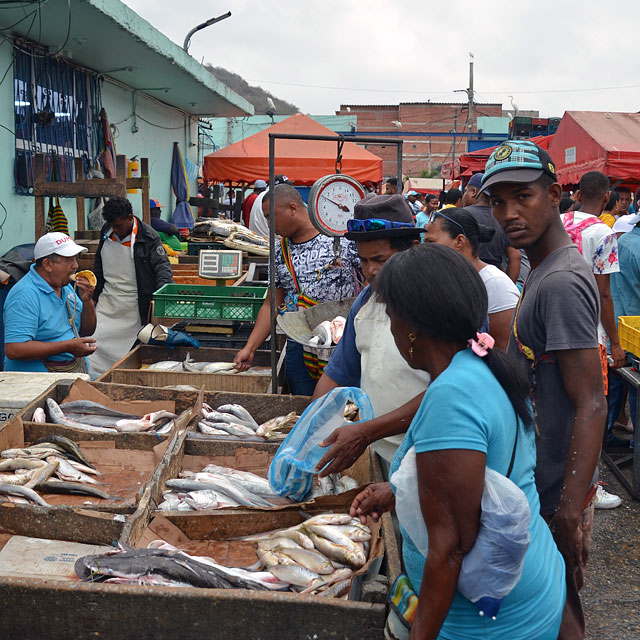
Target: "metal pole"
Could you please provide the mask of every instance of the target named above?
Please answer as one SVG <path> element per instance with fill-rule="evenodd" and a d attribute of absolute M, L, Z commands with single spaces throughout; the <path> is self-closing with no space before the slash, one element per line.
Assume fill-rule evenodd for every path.
<path fill-rule="evenodd" d="M 397 144 L 397 177 L 399 193 L 402 193 L 403 189 L 402 175 L 403 153 L 403 143 L 401 139 Z"/>
<path fill-rule="evenodd" d="M 470 53 L 469 72 L 469 87 L 467 92 L 468 94 L 468 127 L 469 131 L 473 131 L 474 121 L 474 57 L 472 53 Z"/>
<path fill-rule="evenodd" d="M 269 199 L 269 245 L 270 249 L 269 258 L 269 281 L 270 303 L 271 333 L 271 357 L 272 379 L 272 393 L 276 395 L 278 390 L 277 371 L 276 319 L 275 255 L 275 195 L 274 191 L 275 165 L 275 139 L 272 134 L 269 134 L 269 189 L 268 193 Z"/>

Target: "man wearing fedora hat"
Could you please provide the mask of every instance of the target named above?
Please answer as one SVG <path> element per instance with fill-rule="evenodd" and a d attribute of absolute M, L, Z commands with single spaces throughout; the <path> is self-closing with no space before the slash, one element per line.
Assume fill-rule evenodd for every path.
<path fill-rule="evenodd" d="M 335 430 L 321 445 L 332 447 L 317 465 L 318 470 L 331 462 L 323 474 L 338 472 L 351 465 L 370 443 L 383 460 L 383 467 L 387 469 L 393 455 L 420 404 L 421 398 L 429 383 L 429 375 L 425 372 L 411 369 L 397 350 L 390 328 L 390 321 L 384 305 L 371 295 L 376 276 L 386 261 L 397 252 L 407 250 L 418 244 L 421 230 L 416 228 L 410 211 L 401 195 L 379 195 L 368 197 L 356 204 L 354 210 L 354 219 L 349 221 L 346 239 L 355 240 L 362 270 L 369 284 L 354 301 L 348 317 L 343 336 L 334 351 L 316 388 L 314 398 L 320 397 L 336 386 L 359 386 L 369 395 L 375 414 L 374 420 Z"/>

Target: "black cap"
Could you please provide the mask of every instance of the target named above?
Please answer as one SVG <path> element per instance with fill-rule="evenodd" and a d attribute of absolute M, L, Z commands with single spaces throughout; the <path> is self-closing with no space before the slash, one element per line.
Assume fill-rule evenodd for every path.
<path fill-rule="evenodd" d="M 412 227 L 359 232 L 347 232 L 344 237 L 350 240 L 372 240 L 397 237 L 419 237 L 424 230 L 416 228 L 412 213 L 402 195 L 398 194 L 391 195 L 370 195 L 357 203 L 354 208 L 354 219 L 358 220 L 373 219 L 380 219 L 395 222 L 411 224 Z"/>

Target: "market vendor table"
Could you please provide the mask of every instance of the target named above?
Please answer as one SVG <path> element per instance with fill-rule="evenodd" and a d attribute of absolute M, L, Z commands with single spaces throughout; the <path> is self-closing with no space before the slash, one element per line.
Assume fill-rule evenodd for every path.
<path fill-rule="evenodd" d="M 602 451 L 602 458 L 620 482 L 633 498 L 640 499 L 640 435 L 637 423 L 634 427 L 634 448 L 627 451 L 623 449 L 618 449 L 611 451 Z M 640 372 L 632 367 L 625 367 L 616 370 L 616 374 L 620 375 L 626 382 L 638 391 L 636 399 L 636 416 L 640 416 Z M 631 483 L 622 470 L 630 466 L 632 466 Z"/>

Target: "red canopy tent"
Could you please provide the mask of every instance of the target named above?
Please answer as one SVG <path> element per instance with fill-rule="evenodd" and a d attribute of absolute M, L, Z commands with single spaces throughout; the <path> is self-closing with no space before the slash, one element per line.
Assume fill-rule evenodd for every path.
<path fill-rule="evenodd" d="M 336 135 L 333 131 L 302 114 L 296 114 L 276 124 L 230 146 L 205 156 L 204 163 L 204 179 L 214 181 L 227 181 L 252 183 L 258 179 L 269 180 L 269 133 L 276 133 L 323 135 Z M 275 173 L 286 175 L 289 180 L 299 185 L 311 185 L 322 176 L 335 173 L 335 164 L 338 144 L 328 141 L 284 140 L 276 140 L 275 149 Z M 342 173 L 350 176 L 362 183 L 376 183 L 382 181 L 383 173 L 381 158 L 351 142 L 345 142 L 342 151 Z"/>
<path fill-rule="evenodd" d="M 584 173 L 590 171 L 601 171 L 613 181 L 619 181 L 633 187 L 640 183 L 640 114 L 635 113 L 572 111 L 567 111 L 562 118 L 548 151 L 555 163 L 559 182 L 563 184 L 577 184 Z"/>
<path fill-rule="evenodd" d="M 461 155 L 455 162 L 450 162 L 442 164 L 442 178 L 451 180 L 458 179 L 462 177 L 470 177 L 476 173 L 483 172 L 487 161 L 491 154 L 499 145 L 481 149 Z M 554 134 L 546 136 L 537 136 L 530 139 L 533 142 L 545 150 L 549 150 L 549 146 Z"/>

